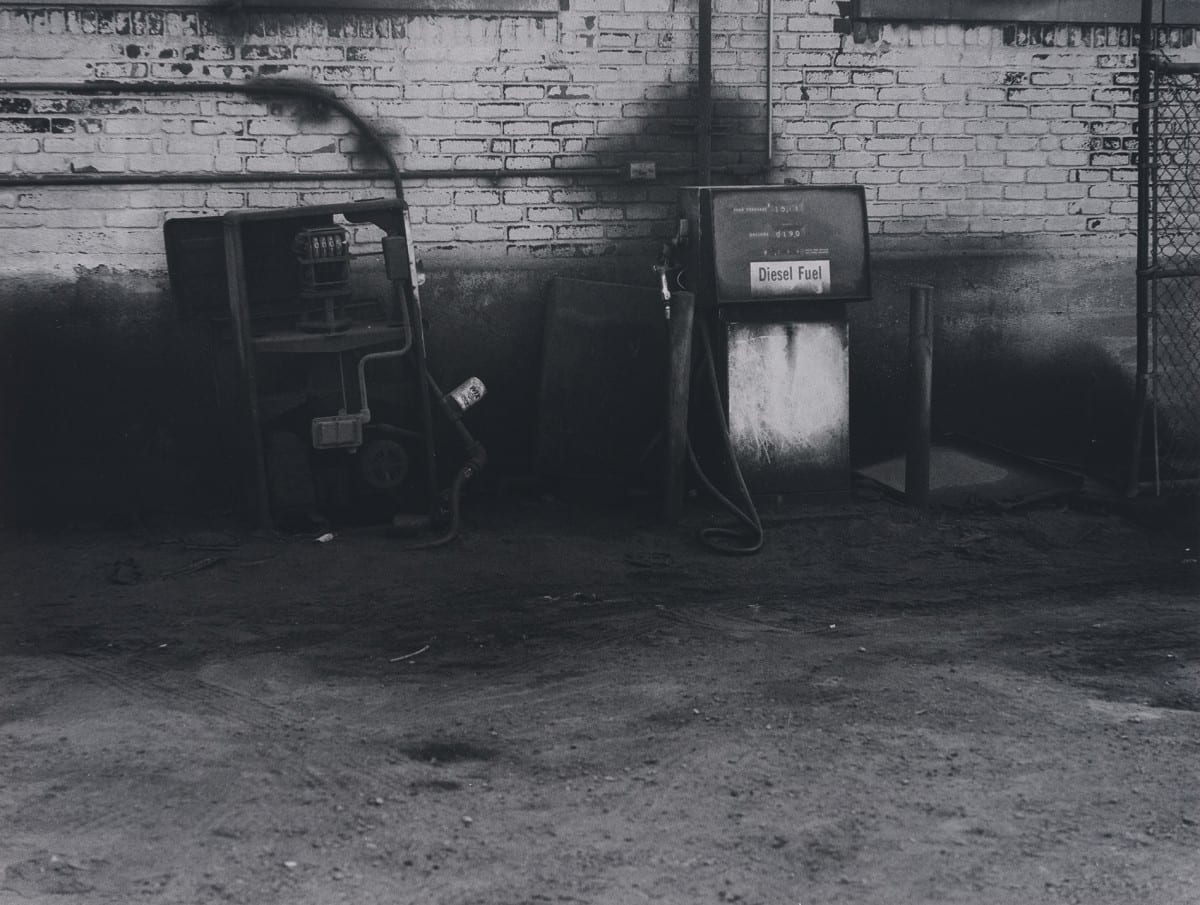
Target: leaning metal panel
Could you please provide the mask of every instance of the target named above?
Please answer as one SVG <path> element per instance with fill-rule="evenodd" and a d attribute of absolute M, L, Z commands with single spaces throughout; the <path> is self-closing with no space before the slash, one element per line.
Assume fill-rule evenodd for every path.
<path fill-rule="evenodd" d="M 1144 352 L 1140 357 L 1145 402 L 1143 435 L 1149 443 L 1140 452 L 1139 483 L 1158 492 L 1193 486 L 1200 477 L 1200 67 L 1172 64 L 1156 58 L 1153 67 L 1150 135 L 1142 145 L 1150 163 L 1149 226 L 1150 261 L 1146 273 Z"/>

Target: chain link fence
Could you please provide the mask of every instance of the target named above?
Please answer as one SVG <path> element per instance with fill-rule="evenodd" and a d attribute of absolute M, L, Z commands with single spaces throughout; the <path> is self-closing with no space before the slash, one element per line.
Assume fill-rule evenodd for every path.
<path fill-rule="evenodd" d="M 1140 411 L 1139 451 L 1136 457 L 1137 479 L 1141 488 L 1158 493 L 1194 488 L 1200 480 L 1200 65 L 1172 63 L 1155 54 L 1143 64 L 1151 67 L 1150 134 L 1139 136 L 1140 150 L 1149 162 L 1149 194 L 1141 203 L 1150 205 L 1143 226 L 1148 229 L 1149 265 L 1141 274 L 1143 327 L 1140 332 L 1139 389 L 1144 403 Z"/>

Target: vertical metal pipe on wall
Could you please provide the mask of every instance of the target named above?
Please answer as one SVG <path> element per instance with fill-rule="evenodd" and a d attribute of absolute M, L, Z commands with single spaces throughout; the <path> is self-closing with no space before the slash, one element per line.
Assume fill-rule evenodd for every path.
<path fill-rule="evenodd" d="M 909 387 L 905 492 L 906 501 L 914 507 L 923 508 L 928 507 L 930 490 L 933 341 L 933 286 L 913 283 L 910 287 L 909 348 Z"/>
<path fill-rule="evenodd" d="M 766 129 L 764 171 L 764 182 L 770 182 L 773 160 L 773 150 L 774 130 L 773 126 L 774 50 L 775 37 L 774 22 L 774 0 L 766 0 L 767 37 L 766 35 Z"/>
<path fill-rule="evenodd" d="M 1134 497 L 1138 489 L 1149 379 L 1149 354 L 1151 238 L 1152 110 L 1152 93 L 1154 41 L 1153 0 L 1142 0 L 1139 38 L 1138 111 L 1138 137 L 1137 273 L 1136 288 L 1137 328 L 1137 379 L 1132 437 L 1132 447 L 1127 494 Z"/>
<path fill-rule="evenodd" d="M 699 0 L 698 17 L 698 97 L 699 110 L 697 163 L 700 185 L 711 185 L 712 103 L 712 23 L 713 7 L 712 0 Z"/>

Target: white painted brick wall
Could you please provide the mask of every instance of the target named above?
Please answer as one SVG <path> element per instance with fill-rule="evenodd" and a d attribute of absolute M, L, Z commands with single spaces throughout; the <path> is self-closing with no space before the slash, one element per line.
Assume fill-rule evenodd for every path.
<path fill-rule="evenodd" d="M 241 20 L 205 12 L 68 8 L 0 9 L 0 79 L 236 81 L 253 76 L 304 77 L 330 87 L 387 134 L 403 168 L 486 168 L 497 177 L 478 180 L 413 180 L 408 190 L 419 242 L 430 255 L 532 258 L 654 253 L 674 211 L 671 185 L 625 185 L 610 179 L 536 178 L 520 174 L 543 167 L 620 166 L 636 159 L 683 167 L 693 162 L 696 61 L 695 0 L 570 0 L 569 8 L 553 18 L 372 15 L 257 15 Z M 773 177 L 809 184 L 856 183 L 867 186 L 872 228 L 881 243 L 917 247 L 963 245 L 1014 236 L 1055 249 L 1131 242 L 1134 219 L 1135 37 L 1128 28 L 882 25 L 842 34 L 837 4 L 826 0 L 776 0 Z M 0 91 L 0 174 L 126 172 L 327 173 L 379 167 L 345 120 L 298 115 L 296 103 L 209 95 L 83 95 Z M 36 188 L 0 192 L 0 234 L 12 269 L 57 270 L 88 266 L 160 268 L 164 216 L 387 194 L 389 184 L 310 183 L 272 191 L 264 186 Z M 765 0 L 717 0 L 714 22 L 714 165 L 754 165 L 765 158 Z M 1178 58 L 1193 55 L 1194 33 L 1177 29 L 1164 36 Z"/>

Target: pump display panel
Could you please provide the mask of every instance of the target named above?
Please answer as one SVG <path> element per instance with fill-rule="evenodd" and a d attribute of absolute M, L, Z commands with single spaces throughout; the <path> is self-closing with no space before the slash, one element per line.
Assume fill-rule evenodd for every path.
<path fill-rule="evenodd" d="M 691 187 L 680 190 L 680 217 L 687 222 L 684 283 L 696 293 L 698 304 L 714 305 L 792 302 L 856 301 L 871 298 L 865 193 L 861 186 L 771 186 Z"/>

